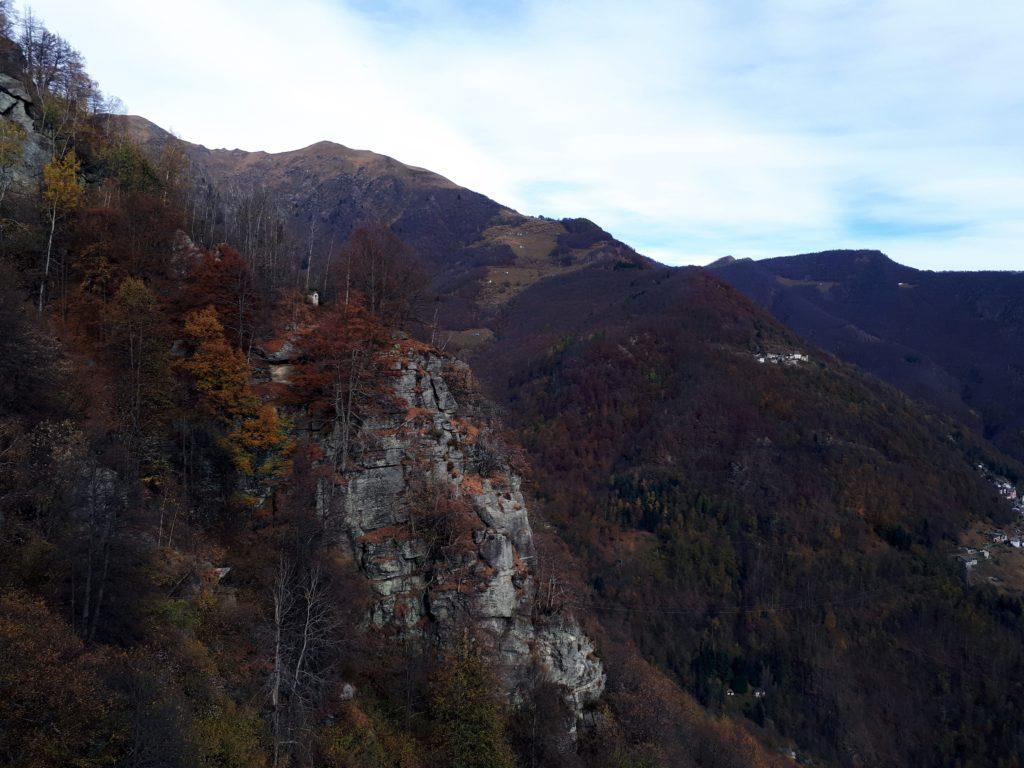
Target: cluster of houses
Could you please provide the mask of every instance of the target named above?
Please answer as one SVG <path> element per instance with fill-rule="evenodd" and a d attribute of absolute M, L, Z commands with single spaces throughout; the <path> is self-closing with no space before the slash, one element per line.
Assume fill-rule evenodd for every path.
<path fill-rule="evenodd" d="M 968 573 L 974 569 L 983 560 L 987 560 L 991 559 L 991 548 L 987 546 L 981 548 L 963 547 L 956 553 L 956 558 L 963 566 Z"/>
<path fill-rule="evenodd" d="M 984 533 L 989 543 L 979 548 L 969 547 L 960 547 L 955 556 L 968 573 L 984 561 L 991 559 L 995 548 L 999 546 L 1007 546 L 1016 549 L 1024 549 L 1024 528 L 1017 526 L 1009 530 L 991 530 Z"/>
<path fill-rule="evenodd" d="M 983 532 L 989 543 L 981 548 L 961 547 L 955 556 L 969 574 L 982 561 L 991 559 L 993 547 L 1006 546 L 1018 549 L 1024 549 L 1024 524 L 1019 524 L 1005 530 L 995 529 Z M 1015 512 L 1024 520 L 1024 499 L 1016 486 L 1009 480 L 996 474 L 983 464 L 979 463 L 976 468 L 995 488 L 999 495 L 1012 504 Z"/>
<path fill-rule="evenodd" d="M 1012 504 L 1015 512 L 1024 517 L 1024 499 L 1012 483 L 1004 478 L 995 478 L 993 482 L 998 493 Z"/>
<path fill-rule="evenodd" d="M 755 357 L 759 363 L 763 364 L 786 365 L 793 366 L 811 361 L 809 356 L 805 354 L 796 352 L 780 353 L 766 353 L 762 352 L 755 355 Z"/>
<path fill-rule="evenodd" d="M 1013 482 L 1006 478 L 996 474 L 983 464 L 980 463 L 976 465 L 978 470 L 994 487 L 998 494 L 1009 502 L 1012 506 L 1013 511 L 1024 518 L 1024 497 Z"/>
<path fill-rule="evenodd" d="M 1020 548 L 1024 547 L 1024 533 L 1019 529 L 1012 530 L 1011 532 L 997 529 L 985 532 L 986 537 L 994 544 L 1008 544 L 1015 548 Z"/>

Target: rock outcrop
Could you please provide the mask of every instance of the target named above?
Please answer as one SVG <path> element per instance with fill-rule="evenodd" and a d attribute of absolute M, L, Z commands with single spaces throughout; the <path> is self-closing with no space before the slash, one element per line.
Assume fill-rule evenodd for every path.
<path fill-rule="evenodd" d="M 565 701 L 579 721 L 586 706 L 602 695 L 606 675 L 590 641 L 570 614 L 540 608 L 537 585 L 537 554 L 520 480 L 489 426 L 467 402 L 474 398 L 467 366 L 412 343 L 400 343 L 395 348 L 390 403 L 360 429 L 344 481 L 323 484 L 320 490 L 320 514 L 335 521 L 339 545 L 348 546 L 373 588 L 375 599 L 368 621 L 381 631 L 442 642 L 460 632 L 473 631 L 481 638 L 495 660 L 505 691 L 514 700 L 521 698 L 538 679 L 561 685 Z M 327 455 L 336 455 L 336 448 L 329 439 L 324 445 Z"/>
<path fill-rule="evenodd" d="M 42 167 L 49 158 L 48 141 L 36 130 L 34 119 L 38 112 L 21 81 L 0 71 L 0 117 L 21 135 L 20 147 L 16 157 L 8 158 L 0 169 L 0 183 L 4 188 L 11 187 L 22 192 L 35 190 Z M 7 141 L 14 141 L 15 132 Z"/>

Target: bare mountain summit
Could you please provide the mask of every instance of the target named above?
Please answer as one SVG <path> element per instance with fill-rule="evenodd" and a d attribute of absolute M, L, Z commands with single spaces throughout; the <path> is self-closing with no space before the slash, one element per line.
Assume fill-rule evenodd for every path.
<path fill-rule="evenodd" d="M 255 196 L 271 206 L 310 253 L 314 268 L 360 224 L 386 222 L 425 262 L 435 291 L 442 299 L 441 323 L 462 342 L 489 337 L 496 312 L 525 289 L 542 280 L 603 262 L 645 266 L 653 263 L 587 219 L 556 220 L 526 216 L 425 169 L 414 167 L 380 154 L 323 141 L 298 150 L 276 153 L 208 148 L 182 141 L 143 117 L 118 117 L 131 137 L 155 157 L 172 141 L 178 142 L 189 159 L 196 184 L 210 199 L 211 208 L 241 211 Z"/>

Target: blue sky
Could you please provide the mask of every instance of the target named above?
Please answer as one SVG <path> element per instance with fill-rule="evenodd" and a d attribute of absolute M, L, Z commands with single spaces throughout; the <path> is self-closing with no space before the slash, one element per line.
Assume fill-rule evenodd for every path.
<path fill-rule="evenodd" d="M 282 151 L 326 139 L 383 153 L 432 170 L 529 214 L 589 217 L 648 255 L 673 264 L 703 263 L 727 254 L 757 258 L 838 247 L 880 248 L 900 262 L 931 269 L 1024 269 L 1024 2 L 992 0 L 974 4 L 944 0 L 592 0 L 457 2 L 453 0 L 181 0 L 175 2 L 37 0 L 31 5 L 46 22 L 82 50 L 104 90 L 123 99 L 127 108 L 204 145 Z"/>

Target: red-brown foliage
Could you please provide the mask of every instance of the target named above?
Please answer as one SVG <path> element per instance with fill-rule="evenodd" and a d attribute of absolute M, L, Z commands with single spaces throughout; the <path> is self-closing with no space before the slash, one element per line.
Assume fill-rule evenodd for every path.
<path fill-rule="evenodd" d="M 184 308 L 193 309 L 212 305 L 220 318 L 227 338 L 237 347 L 247 350 L 252 343 L 260 304 L 253 275 L 250 266 L 237 250 L 227 245 L 220 245 L 215 249 L 205 252 L 190 273 L 182 301 Z"/>

